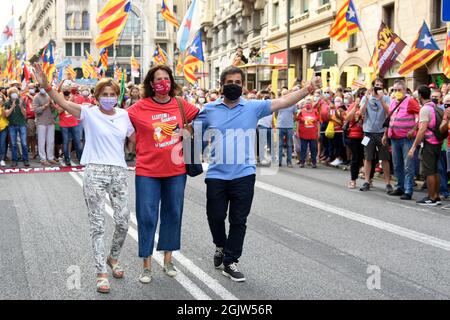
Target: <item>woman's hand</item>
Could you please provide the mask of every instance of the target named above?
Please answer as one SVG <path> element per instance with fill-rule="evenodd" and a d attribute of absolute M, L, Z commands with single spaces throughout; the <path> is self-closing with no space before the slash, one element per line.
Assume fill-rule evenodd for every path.
<path fill-rule="evenodd" d="M 47 88 L 49 85 L 47 78 L 47 77 L 44 72 L 40 63 L 34 63 L 33 67 L 34 65 L 36 79 L 39 83 L 42 89 L 43 88 Z"/>

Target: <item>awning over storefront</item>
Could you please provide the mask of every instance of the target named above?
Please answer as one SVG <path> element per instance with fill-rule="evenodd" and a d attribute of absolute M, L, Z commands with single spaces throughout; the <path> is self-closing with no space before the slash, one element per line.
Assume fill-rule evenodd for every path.
<path fill-rule="evenodd" d="M 317 71 L 321 71 L 322 69 L 326 69 L 337 65 L 338 63 L 337 53 L 331 50 L 322 50 L 324 51 L 312 52 L 310 55 L 310 68 L 315 70 L 317 73 Z"/>

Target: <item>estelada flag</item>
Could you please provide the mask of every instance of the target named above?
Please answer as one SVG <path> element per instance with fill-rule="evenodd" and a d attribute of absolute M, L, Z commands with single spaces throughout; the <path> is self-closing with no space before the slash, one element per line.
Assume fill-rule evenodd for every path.
<path fill-rule="evenodd" d="M 378 33 L 376 45 L 373 57 L 371 63 L 375 70 L 377 75 L 382 77 L 394 64 L 400 54 L 406 46 L 406 43 L 385 24 L 381 23 Z"/>

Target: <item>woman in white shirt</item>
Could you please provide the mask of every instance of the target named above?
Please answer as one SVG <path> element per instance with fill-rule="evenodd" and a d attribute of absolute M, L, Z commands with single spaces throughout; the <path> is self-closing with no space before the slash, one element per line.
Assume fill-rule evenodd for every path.
<path fill-rule="evenodd" d="M 130 214 L 128 198 L 128 180 L 127 165 L 125 161 L 124 146 L 127 136 L 133 144 L 135 140 L 134 130 L 127 112 L 117 107 L 120 88 L 117 82 L 109 78 L 101 79 L 96 86 L 94 95 L 100 106 L 81 105 L 65 100 L 63 95 L 53 90 L 49 84 L 40 64 L 35 64 L 36 78 L 49 95 L 53 101 L 66 111 L 79 119 L 84 128 L 86 139 L 81 164 L 85 165 L 84 184 L 83 191 L 89 214 L 90 226 L 90 234 L 94 251 L 95 264 L 97 272 L 97 292 L 108 293 L 110 289 L 106 265 L 110 265 L 114 278 L 123 278 L 124 272 L 117 262 L 127 234 Z M 109 256 L 105 257 L 104 235 L 105 231 L 105 203 L 106 195 L 108 195 L 114 211 L 115 231 L 113 237 L 111 249 Z"/>

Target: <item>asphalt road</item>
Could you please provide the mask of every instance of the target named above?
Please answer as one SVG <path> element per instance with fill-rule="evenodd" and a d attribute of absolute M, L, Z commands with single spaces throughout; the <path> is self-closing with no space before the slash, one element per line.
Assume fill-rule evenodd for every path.
<path fill-rule="evenodd" d="M 244 283 L 233 283 L 212 266 L 213 245 L 206 218 L 204 177 L 189 178 L 186 193 L 182 233 L 182 250 L 176 254 L 175 264 L 181 272 L 174 280 L 166 276 L 159 265 L 154 265 L 154 279 L 150 285 L 141 285 L 137 279 L 141 269 L 141 262 L 137 256 L 136 225 L 133 219 L 121 259 L 127 275 L 121 280 L 111 280 L 112 289 L 110 295 L 100 295 L 95 290 L 95 275 L 87 214 L 81 190 L 81 173 L 60 173 L 9 175 L 0 175 L 0 299 L 214 299 L 260 299 L 265 300 L 294 299 L 450 299 L 450 213 L 439 208 L 423 208 L 385 195 L 383 183 L 375 182 L 375 190 L 365 193 L 346 189 L 349 173 L 330 168 L 308 169 L 282 169 L 277 172 L 263 171 L 258 174 L 255 198 L 249 219 L 244 251 L 239 265 L 248 280 Z M 130 171 L 130 189 L 133 217 L 135 210 L 134 173 Z M 106 239 L 108 248 L 113 230 L 112 217 L 108 217 Z M 424 195 L 416 193 L 414 197 L 419 198 Z"/>

